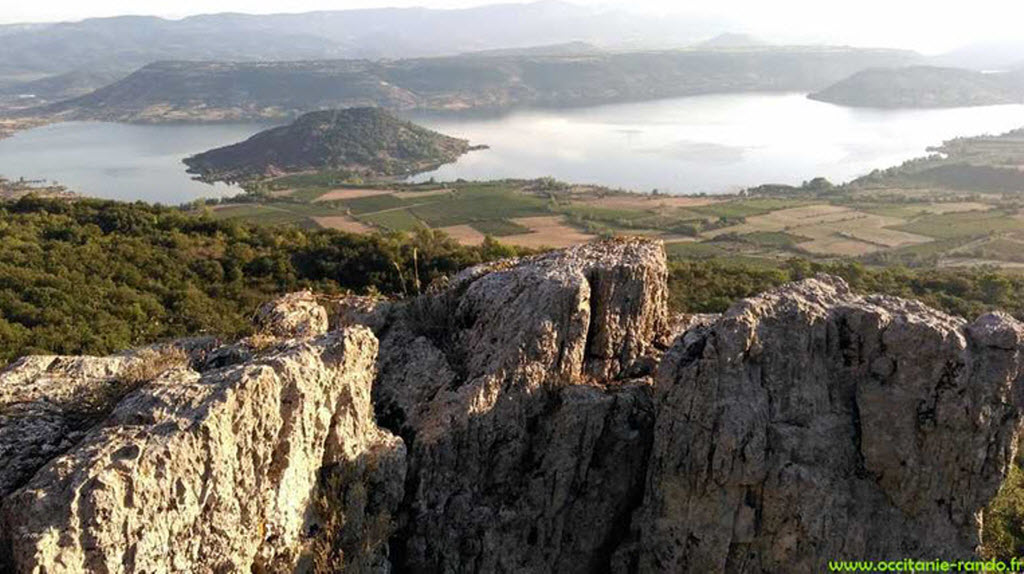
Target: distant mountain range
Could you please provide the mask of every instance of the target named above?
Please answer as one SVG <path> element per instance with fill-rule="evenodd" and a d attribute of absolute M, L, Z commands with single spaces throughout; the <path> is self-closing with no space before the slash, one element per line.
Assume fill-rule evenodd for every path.
<path fill-rule="evenodd" d="M 74 98 L 88 93 L 128 75 L 125 71 L 114 70 L 87 69 L 73 71 L 30 81 L 0 85 L 0 106 L 13 107 L 29 107 Z"/>
<path fill-rule="evenodd" d="M 723 33 L 714 37 L 695 44 L 694 47 L 700 49 L 731 48 L 740 48 L 766 46 L 770 43 L 751 35 L 739 33 Z"/>
<path fill-rule="evenodd" d="M 119 81 L 84 96 L 23 112 L 58 119 L 87 119 L 136 122 L 211 121 L 289 118 L 312 110 L 360 106 L 380 106 L 393 110 L 500 111 L 522 106 L 576 106 L 715 93 L 759 91 L 809 91 L 819 89 L 866 68 L 908 65 L 918 60 L 915 54 L 901 51 L 814 47 L 703 51 L 697 50 L 559 55 L 475 55 L 403 60 L 342 60 L 287 62 L 162 62 L 149 65 Z"/>
<path fill-rule="evenodd" d="M 981 71 L 1006 71 L 1024 68 L 1024 39 L 1012 39 L 975 43 L 964 46 L 944 54 L 930 58 L 930 63 L 939 66 L 965 68 Z"/>
<path fill-rule="evenodd" d="M 986 73 L 966 69 L 924 66 L 865 70 L 811 95 L 811 99 L 853 107 L 906 108 L 958 107 L 1018 103 L 1024 102 L 1024 72 Z"/>
<path fill-rule="evenodd" d="M 546 0 L 528 4 L 501 4 L 454 10 L 415 8 L 393 8 L 268 15 L 223 14 L 200 15 L 178 20 L 136 16 L 90 19 L 79 22 L 0 26 L 0 78 L 61 74 L 75 70 L 115 67 L 127 71 L 161 60 L 271 61 L 350 58 L 402 58 L 447 55 L 476 51 L 579 42 L 623 48 L 685 46 L 726 25 L 711 19 L 643 16 L 628 12 L 580 6 L 555 0 Z"/>

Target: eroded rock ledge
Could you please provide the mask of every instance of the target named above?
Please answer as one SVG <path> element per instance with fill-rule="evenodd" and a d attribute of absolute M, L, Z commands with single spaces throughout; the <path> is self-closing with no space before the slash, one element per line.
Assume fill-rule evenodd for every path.
<path fill-rule="evenodd" d="M 430 293 L 401 303 L 353 299 L 328 329 L 324 310 L 310 293 L 292 294 L 260 310 L 260 335 L 231 345 L 196 339 L 109 358 L 31 357 L 0 372 L 0 565 L 13 572 L 292 572 L 818 572 L 829 558 L 970 557 L 979 542 L 980 511 L 996 492 L 1012 458 L 1023 402 L 1024 326 L 1006 315 L 990 314 L 970 323 L 905 300 L 854 295 L 840 279 L 809 279 L 737 304 L 723 316 L 671 322 L 667 312 L 666 264 L 661 244 L 637 239 L 606 241 L 532 258 L 471 268 Z"/>

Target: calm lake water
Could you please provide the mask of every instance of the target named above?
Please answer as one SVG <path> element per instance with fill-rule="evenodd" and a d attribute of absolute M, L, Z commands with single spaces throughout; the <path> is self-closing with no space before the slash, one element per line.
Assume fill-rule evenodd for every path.
<path fill-rule="evenodd" d="M 441 132 L 491 146 L 491 150 L 472 152 L 455 163 L 416 177 L 417 182 L 433 177 L 437 180 L 552 176 L 565 181 L 596 183 L 642 191 L 654 189 L 676 193 L 723 192 L 765 183 L 795 184 L 822 175 L 837 183 L 926 154 L 926 148 L 954 137 L 1004 132 L 1024 126 L 1024 104 L 936 110 L 872 110 L 847 108 L 809 100 L 801 94 L 744 94 L 706 96 L 570 110 L 522 112 L 496 119 L 466 120 L 424 116 L 414 120 Z"/>
<path fill-rule="evenodd" d="M 654 189 L 676 193 L 725 192 L 763 183 L 797 183 L 821 175 L 838 182 L 924 154 L 927 147 L 953 137 L 1004 132 L 1024 125 L 1024 104 L 939 110 L 866 110 L 845 108 L 809 100 L 800 94 L 747 94 L 706 96 L 576 109 L 517 112 L 503 117 L 470 119 L 419 115 L 411 119 L 439 131 L 491 146 L 489 150 L 472 152 L 455 163 L 416 177 L 415 181 L 550 176 L 567 181 L 595 183 L 643 191 Z M 243 139 L 268 126 L 256 124 L 139 126 L 104 123 L 65 123 L 34 129 L 0 141 L 0 176 L 56 180 L 81 193 L 108 198 L 181 203 L 198 197 L 237 193 L 237 188 L 193 182 L 180 160 L 188 155 Z"/>
<path fill-rule="evenodd" d="M 50 125 L 18 133 L 11 138 L 0 140 L 0 175 L 12 180 L 19 177 L 57 181 L 73 190 L 87 195 L 118 200 L 141 200 L 171 204 L 187 202 L 199 197 L 211 197 L 237 194 L 241 189 L 223 184 L 212 185 L 192 180 L 181 159 L 195 153 L 244 139 L 269 126 L 260 124 L 193 125 L 133 125 L 93 122 L 70 122 Z"/>

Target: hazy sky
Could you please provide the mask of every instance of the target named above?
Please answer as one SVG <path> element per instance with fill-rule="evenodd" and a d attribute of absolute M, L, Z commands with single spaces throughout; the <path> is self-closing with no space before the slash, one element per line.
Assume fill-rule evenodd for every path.
<path fill-rule="evenodd" d="M 967 3 L 944 0 L 632 0 L 617 2 L 605 0 L 574 0 L 578 4 L 618 7 L 643 12 L 698 14 L 725 18 L 734 23 L 735 31 L 747 31 L 779 41 L 813 41 L 912 48 L 927 52 L 937 52 L 976 41 L 1012 37 L 1024 16 L 1024 3 L 1020 0 L 973 0 Z M 155 15 L 176 18 L 192 14 L 230 11 L 252 13 L 295 12 L 314 10 L 363 8 L 390 6 L 424 6 L 438 8 L 458 8 L 490 3 L 477 0 L 346 0 L 342 2 L 326 0 L 137 0 L 133 2 L 121 0 L 0 0 L 0 23 L 70 20 L 127 13 Z"/>

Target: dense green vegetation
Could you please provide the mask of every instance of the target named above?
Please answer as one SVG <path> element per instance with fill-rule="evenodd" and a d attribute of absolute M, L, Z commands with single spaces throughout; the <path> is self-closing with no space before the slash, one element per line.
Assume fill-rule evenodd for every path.
<path fill-rule="evenodd" d="M 422 228 L 412 235 L 355 235 L 331 231 L 257 225 L 190 215 L 171 208 L 90 200 L 70 202 L 29 197 L 0 207 L 0 362 L 28 353 L 107 353 L 165 338 L 206 333 L 236 338 L 250 330 L 249 318 L 258 304 L 276 294 L 309 286 L 325 294 L 345 292 L 403 294 L 476 262 L 515 254 L 514 250 L 489 241 L 479 247 L 462 247 L 442 235 Z"/>
<path fill-rule="evenodd" d="M 70 202 L 29 197 L 2 205 L 0 220 L 0 359 L 7 360 L 29 352 L 105 353 L 165 338 L 204 333 L 236 337 L 250 329 L 248 318 L 259 303 L 279 293 L 306 287 L 328 294 L 349 291 L 401 295 L 473 263 L 514 254 L 516 250 L 489 240 L 479 247 L 460 246 L 445 235 L 420 226 L 410 234 L 354 235 L 335 231 L 223 221 L 170 208 L 90 200 Z M 679 311 L 720 312 L 737 299 L 820 272 L 840 274 L 857 290 L 915 297 L 944 310 L 970 317 L 997 307 L 1024 318 L 1024 277 L 984 267 L 954 270 L 867 266 L 854 262 L 820 262 L 725 256 L 711 244 L 681 243 L 670 245 L 672 306 Z M 777 241 L 777 236 L 762 236 L 761 241 Z M 698 245 L 705 253 L 688 252 Z"/>
<path fill-rule="evenodd" d="M 854 290 L 863 293 L 878 293 L 916 299 L 950 313 L 972 318 L 991 310 L 1002 310 L 1024 319 L 1024 276 L 1004 272 L 992 267 L 979 267 L 951 269 L 913 269 L 899 266 L 873 267 L 856 262 L 815 262 L 796 258 L 785 261 L 762 259 L 757 263 L 729 258 L 717 258 L 706 260 L 673 260 L 670 265 L 671 303 L 674 308 L 694 312 L 722 312 L 735 300 L 756 294 L 791 281 L 807 278 L 819 273 L 827 273 L 839 276 L 846 280 Z"/>
<path fill-rule="evenodd" d="M 1018 448 L 1018 456 L 1012 465 L 1009 473 L 996 497 L 985 511 L 984 520 L 982 555 L 987 559 L 995 558 L 1007 561 L 1024 553 L 1024 463 L 1021 459 L 1021 452 Z"/>

